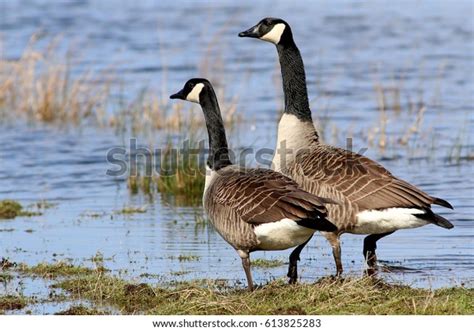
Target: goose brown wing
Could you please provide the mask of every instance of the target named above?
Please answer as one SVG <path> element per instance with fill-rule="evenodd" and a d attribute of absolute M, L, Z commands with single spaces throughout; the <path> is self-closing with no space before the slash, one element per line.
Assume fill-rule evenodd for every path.
<path fill-rule="evenodd" d="M 430 208 L 430 204 L 437 204 L 449 208 L 453 208 L 447 201 L 431 196 L 412 185 L 395 177 L 391 173 L 378 163 L 366 157 L 338 148 L 325 145 L 321 145 L 311 151 L 299 155 L 298 162 L 293 163 L 291 171 L 297 171 L 305 181 L 309 181 L 315 186 L 326 186 L 338 191 L 361 210 L 372 209 L 382 209 L 394 207 L 420 208 L 425 209 Z M 312 191 L 326 191 L 320 188 Z"/>
<path fill-rule="evenodd" d="M 216 203 L 234 209 L 244 222 L 255 225 L 278 221 L 284 218 L 296 220 L 325 218 L 327 212 L 324 204 L 333 202 L 328 199 L 319 198 L 299 188 L 295 182 L 289 178 L 276 172 L 266 169 L 245 169 L 232 167 L 219 173 L 212 186 L 209 196 Z"/>

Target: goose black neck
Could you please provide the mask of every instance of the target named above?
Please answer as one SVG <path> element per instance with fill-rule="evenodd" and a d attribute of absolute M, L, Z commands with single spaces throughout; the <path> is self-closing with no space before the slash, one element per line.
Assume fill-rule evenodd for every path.
<path fill-rule="evenodd" d="M 208 86 L 200 96 L 200 103 L 203 110 L 209 138 L 209 153 L 207 163 L 210 168 L 215 171 L 232 164 L 229 157 L 228 145 L 227 143 L 225 130 L 218 102 L 215 93 L 212 88 Z"/>
<path fill-rule="evenodd" d="M 300 53 L 292 38 L 277 46 L 282 75 L 285 100 L 285 113 L 294 115 L 302 121 L 307 121 L 312 122 L 311 110 L 310 110 L 306 84 L 304 64 Z"/>

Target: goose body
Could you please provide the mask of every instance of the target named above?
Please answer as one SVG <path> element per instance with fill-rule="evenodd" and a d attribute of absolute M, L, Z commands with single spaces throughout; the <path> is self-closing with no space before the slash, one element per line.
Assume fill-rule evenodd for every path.
<path fill-rule="evenodd" d="M 450 222 L 431 212 L 431 204 L 437 204 L 450 208 L 446 201 L 431 196 L 412 185 L 394 176 L 381 165 L 361 155 L 323 144 L 318 144 L 298 154 L 294 160 L 287 158 L 288 167 L 275 169 L 290 176 L 305 189 L 312 193 L 338 201 L 338 205 L 328 206 L 329 215 L 333 218 L 340 232 L 345 232 L 359 234 L 379 234 L 406 228 L 414 228 L 432 223 L 447 228 L 452 228 Z"/>
<path fill-rule="evenodd" d="M 292 178 L 304 189 L 318 196 L 334 200 L 338 203 L 327 206 L 329 219 L 339 228 L 336 233 L 324 233 L 332 246 L 338 274 L 342 273 L 339 238 L 342 233 L 369 234 L 365 239 L 363 252 L 369 266 L 369 273 L 375 267 L 376 257 L 375 252 L 377 240 L 400 229 L 414 228 L 430 224 L 434 224 L 448 229 L 453 227 L 452 223 L 431 211 L 431 205 L 436 204 L 449 208 L 453 208 L 447 201 L 431 196 L 412 185 L 394 176 L 380 164 L 364 156 L 322 143 L 314 126 L 309 106 L 303 60 L 293 39 L 291 28 L 284 20 L 273 18 L 266 18 L 253 27 L 239 34 L 242 37 L 258 38 L 275 44 L 278 52 L 282 75 L 285 100 L 285 110 L 278 125 L 277 148 L 273 160 L 273 169 Z M 280 27 L 274 31 L 275 26 Z"/>
<path fill-rule="evenodd" d="M 269 169 L 246 169 L 234 165 L 230 165 L 215 172 L 211 171 L 209 183 L 203 194 L 204 208 L 216 230 L 227 242 L 237 250 L 249 252 L 261 250 L 283 250 L 300 245 L 309 239 L 317 229 L 324 229 L 323 223 L 328 223 L 329 228 L 333 229 L 332 225 L 325 219 L 325 208 L 321 200 L 302 190 L 289 178 Z M 303 220 L 310 220 L 314 222 L 313 226 L 306 225 Z"/>
<path fill-rule="evenodd" d="M 326 219 L 327 211 L 325 204 L 334 202 L 313 195 L 300 188 L 295 181 L 284 175 L 269 169 L 253 169 L 243 168 L 232 164 L 229 157 L 225 131 L 216 96 L 211 84 L 206 79 L 190 79 L 181 91 L 170 97 L 177 98 L 199 103 L 202 107 L 209 136 L 210 151 L 207 164 L 205 185 L 203 195 L 203 207 L 216 231 L 234 248 L 242 259 L 242 263 L 247 277 L 249 289 L 253 288 L 250 266 L 249 254 L 254 251 L 263 250 L 282 250 L 301 245 L 309 240 L 316 230 L 332 232 L 338 229 Z M 290 281 L 296 278 L 296 259 L 290 257 L 290 264 L 294 270 L 290 277 Z"/>

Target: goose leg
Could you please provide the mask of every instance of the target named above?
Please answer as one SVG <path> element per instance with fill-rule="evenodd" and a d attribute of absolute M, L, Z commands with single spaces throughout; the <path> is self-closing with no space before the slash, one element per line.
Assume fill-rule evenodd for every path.
<path fill-rule="evenodd" d="M 287 276 L 289 277 L 289 283 L 292 284 L 296 284 L 298 275 L 297 270 L 297 263 L 300 259 L 300 254 L 303 248 L 305 247 L 312 237 L 312 234 L 308 239 L 307 241 L 300 245 L 295 248 L 290 255 L 289 260 L 289 267 Z"/>
<path fill-rule="evenodd" d="M 249 252 L 241 251 L 243 250 L 238 250 L 238 253 L 242 260 L 242 265 L 244 269 L 246 276 L 248 284 L 248 289 L 249 291 L 253 291 L 254 289 L 252 277 L 250 267 L 251 264 L 250 263 Z"/>
<path fill-rule="evenodd" d="M 335 260 L 336 268 L 336 277 L 342 276 L 343 270 L 341 256 L 341 248 L 340 241 L 339 237 L 340 235 L 336 233 L 325 233 L 324 235 L 330 243 L 332 247 L 334 260 Z"/>
<path fill-rule="evenodd" d="M 368 236 L 364 239 L 363 253 L 366 261 L 367 267 L 366 273 L 370 276 L 374 275 L 376 271 L 377 259 L 375 251 L 377 247 L 376 242 L 380 239 L 384 237 L 393 233 L 394 231 L 380 234 L 372 234 Z"/>

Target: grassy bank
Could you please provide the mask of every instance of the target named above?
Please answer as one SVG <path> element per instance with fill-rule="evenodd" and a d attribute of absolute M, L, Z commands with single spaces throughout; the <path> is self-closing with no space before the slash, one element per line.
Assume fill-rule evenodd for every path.
<path fill-rule="evenodd" d="M 312 284 L 304 283 L 289 286 L 284 280 L 273 281 L 257 288 L 254 292 L 248 292 L 244 289 L 230 286 L 217 281 L 205 280 L 154 285 L 131 282 L 110 274 L 107 270 L 101 267 L 94 269 L 69 265 L 68 263 L 44 264 L 29 267 L 22 264 L 12 264 L 3 272 L 14 272 L 19 277 L 41 277 L 52 280 L 51 291 L 59 291 L 66 294 L 58 298 L 76 303 L 63 312 L 70 314 L 101 314 L 105 309 L 125 314 L 357 314 L 472 314 L 474 310 L 474 290 L 461 287 L 446 288 L 437 290 L 417 289 L 406 286 L 390 284 L 383 281 L 370 278 L 348 278 L 342 279 L 324 278 Z M 27 297 L 7 295 L 0 298 L 2 310 L 23 309 L 31 299 Z M 84 302 L 90 303 L 90 307 L 80 306 Z"/>
<path fill-rule="evenodd" d="M 110 304 L 125 313 L 168 314 L 469 314 L 473 312 L 473 290 L 455 288 L 432 291 L 392 285 L 368 279 L 323 280 L 315 284 L 301 284 L 290 286 L 282 281 L 271 282 L 251 293 L 241 289 L 223 288 L 211 282 L 181 283 L 174 289 L 150 286 L 146 284 L 131 284 L 114 277 L 87 277 L 83 278 L 66 280 L 56 285 L 78 299 L 84 298 L 102 304 Z"/>

